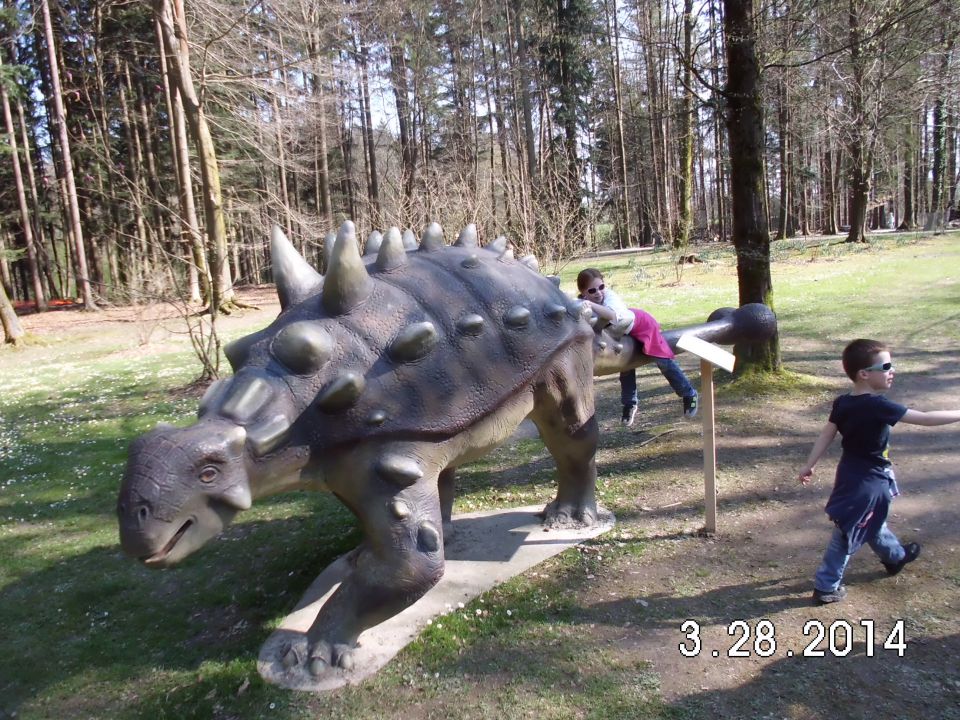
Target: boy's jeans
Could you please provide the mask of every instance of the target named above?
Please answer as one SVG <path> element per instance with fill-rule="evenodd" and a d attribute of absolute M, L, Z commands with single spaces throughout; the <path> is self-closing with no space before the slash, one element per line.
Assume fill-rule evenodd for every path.
<path fill-rule="evenodd" d="M 676 394 L 682 398 L 696 396 L 696 391 L 689 382 L 682 369 L 674 359 L 662 358 L 654 358 L 655 363 Z M 621 401 L 624 406 L 634 406 L 638 404 L 636 372 L 634 368 L 620 373 Z"/>
<path fill-rule="evenodd" d="M 848 544 L 845 535 L 840 529 L 835 527 L 830 541 L 824 554 L 822 562 L 815 574 L 815 589 L 822 592 L 832 592 L 840 585 L 846 565 L 852 555 L 847 554 Z M 884 521 L 875 537 L 867 541 L 871 548 L 883 563 L 894 564 L 899 562 L 905 557 L 905 550 Z"/>

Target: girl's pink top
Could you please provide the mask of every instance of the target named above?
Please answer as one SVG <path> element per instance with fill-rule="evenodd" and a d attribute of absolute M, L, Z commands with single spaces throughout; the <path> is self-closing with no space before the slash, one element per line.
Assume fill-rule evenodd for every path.
<path fill-rule="evenodd" d="M 663 336 L 659 324 L 652 315 L 640 309 L 630 308 L 634 315 L 635 319 L 632 329 L 627 334 L 642 344 L 644 353 L 650 357 L 673 359 L 675 354 Z"/>

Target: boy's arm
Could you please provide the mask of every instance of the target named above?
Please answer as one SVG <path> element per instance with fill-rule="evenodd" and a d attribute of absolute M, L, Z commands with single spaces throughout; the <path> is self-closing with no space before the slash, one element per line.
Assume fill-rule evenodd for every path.
<path fill-rule="evenodd" d="M 956 422 L 960 422 L 960 411 L 932 411 L 926 412 L 908 409 L 899 422 L 924 426 L 935 426 L 944 425 Z"/>
<path fill-rule="evenodd" d="M 821 432 L 809 454 L 805 464 L 801 469 L 798 475 L 799 481 L 804 485 L 808 483 L 812 477 L 814 468 L 816 464 L 835 438 L 838 431 L 837 426 L 829 420 L 824 426 Z"/>

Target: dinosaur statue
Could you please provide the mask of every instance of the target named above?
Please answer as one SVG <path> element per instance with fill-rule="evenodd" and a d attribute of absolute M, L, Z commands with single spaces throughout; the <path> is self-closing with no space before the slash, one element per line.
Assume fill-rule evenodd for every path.
<path fill-rule="evenodd" d="M 472 224 L 448 247 L 438 224 L 427 226 L 415 251 L 396 228 L 375 239 L 376 253 L 361 257 L 353 224 L 344 222 L 328 255 L 325 277 L 309 266 L 277 227 L 272 234 L 272 261 L 282 312 L 270 326 L 228 345 L 224 351 L 236 374 L 212 385 L 200 403 L 198 422 L 186 428 L 160 427 L 133 441 L 117 505 L 122 549 L 152 568 L 173 565 L 204 545 L 258 497 L 291 489 L 329 490 L 358 517 L 365 539 L 352 556 L 351 573 L 326 603 L 307 634 L 306 652 L 291 647 L 282 662 L 289 667 L 303 663 L 314 677 L 352 665 L 351 654 L 360 633 L 410 606 L 437 582 L 444 572 L 444 537 L 450 533 L 455 471 L 507 439 L 526 416 L 532 419 L 557 466 L 558 494 L 542 511 L 545 524 L 593 524 L 597 520 L 595 455 L 598 437 L 592 378 L 595 372 L 612 373 L 650 361 L 631 338 L 592 328 L 581 302 L 570 299 L 527 258 L 515 260 L 503 237 L 481 248 Z M 768 337 L 777 325 L 768 307 L 746 306 L 688 331 L 718 342 Z M 680 332 L 666 334 L 674 344 Z"/>

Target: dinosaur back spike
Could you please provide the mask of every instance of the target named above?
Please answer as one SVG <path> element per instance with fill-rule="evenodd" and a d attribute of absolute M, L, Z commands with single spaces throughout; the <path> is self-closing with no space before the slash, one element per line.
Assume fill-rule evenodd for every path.
<path fill-rule="evenodd" d="M 324 284 L 322 300 L 324 309 L 332 315 L 339 315 L 350 311 L 366 299 L 371 289 L 371 282 L 365 266 L 361 258 L 357 244 L 355 226 L 351 221 L 345 221 L 339 230 L 333 252 L 330 258 L 330 264 Z"/>
<path fill-rule="evenodd" d="M 274 224 L 271 235 L 271 252 L 273 275 L 282 309 L 298 303 L 319 289 L 323 282 L 323 277 L 308 264 L 287 238 L 279 226 Z"/>
<path fill-rule="evenodd" d="M 391 227 L 384 238 L 377 256 L 376 263 L 376 268 L 381 271 L 389 271 L 399 267 L 407 262 L 406 253 L 399 229 L 396 227 Z"/>
<path fill-rule="evenodd" d="M 429 252 L 437 251 L 444 247 L 443 235 L 443 231 L 439 223 L 433 222 L 426 227 L 421 237 L 421 241 L 420 246 L 422 250 Z"/>

